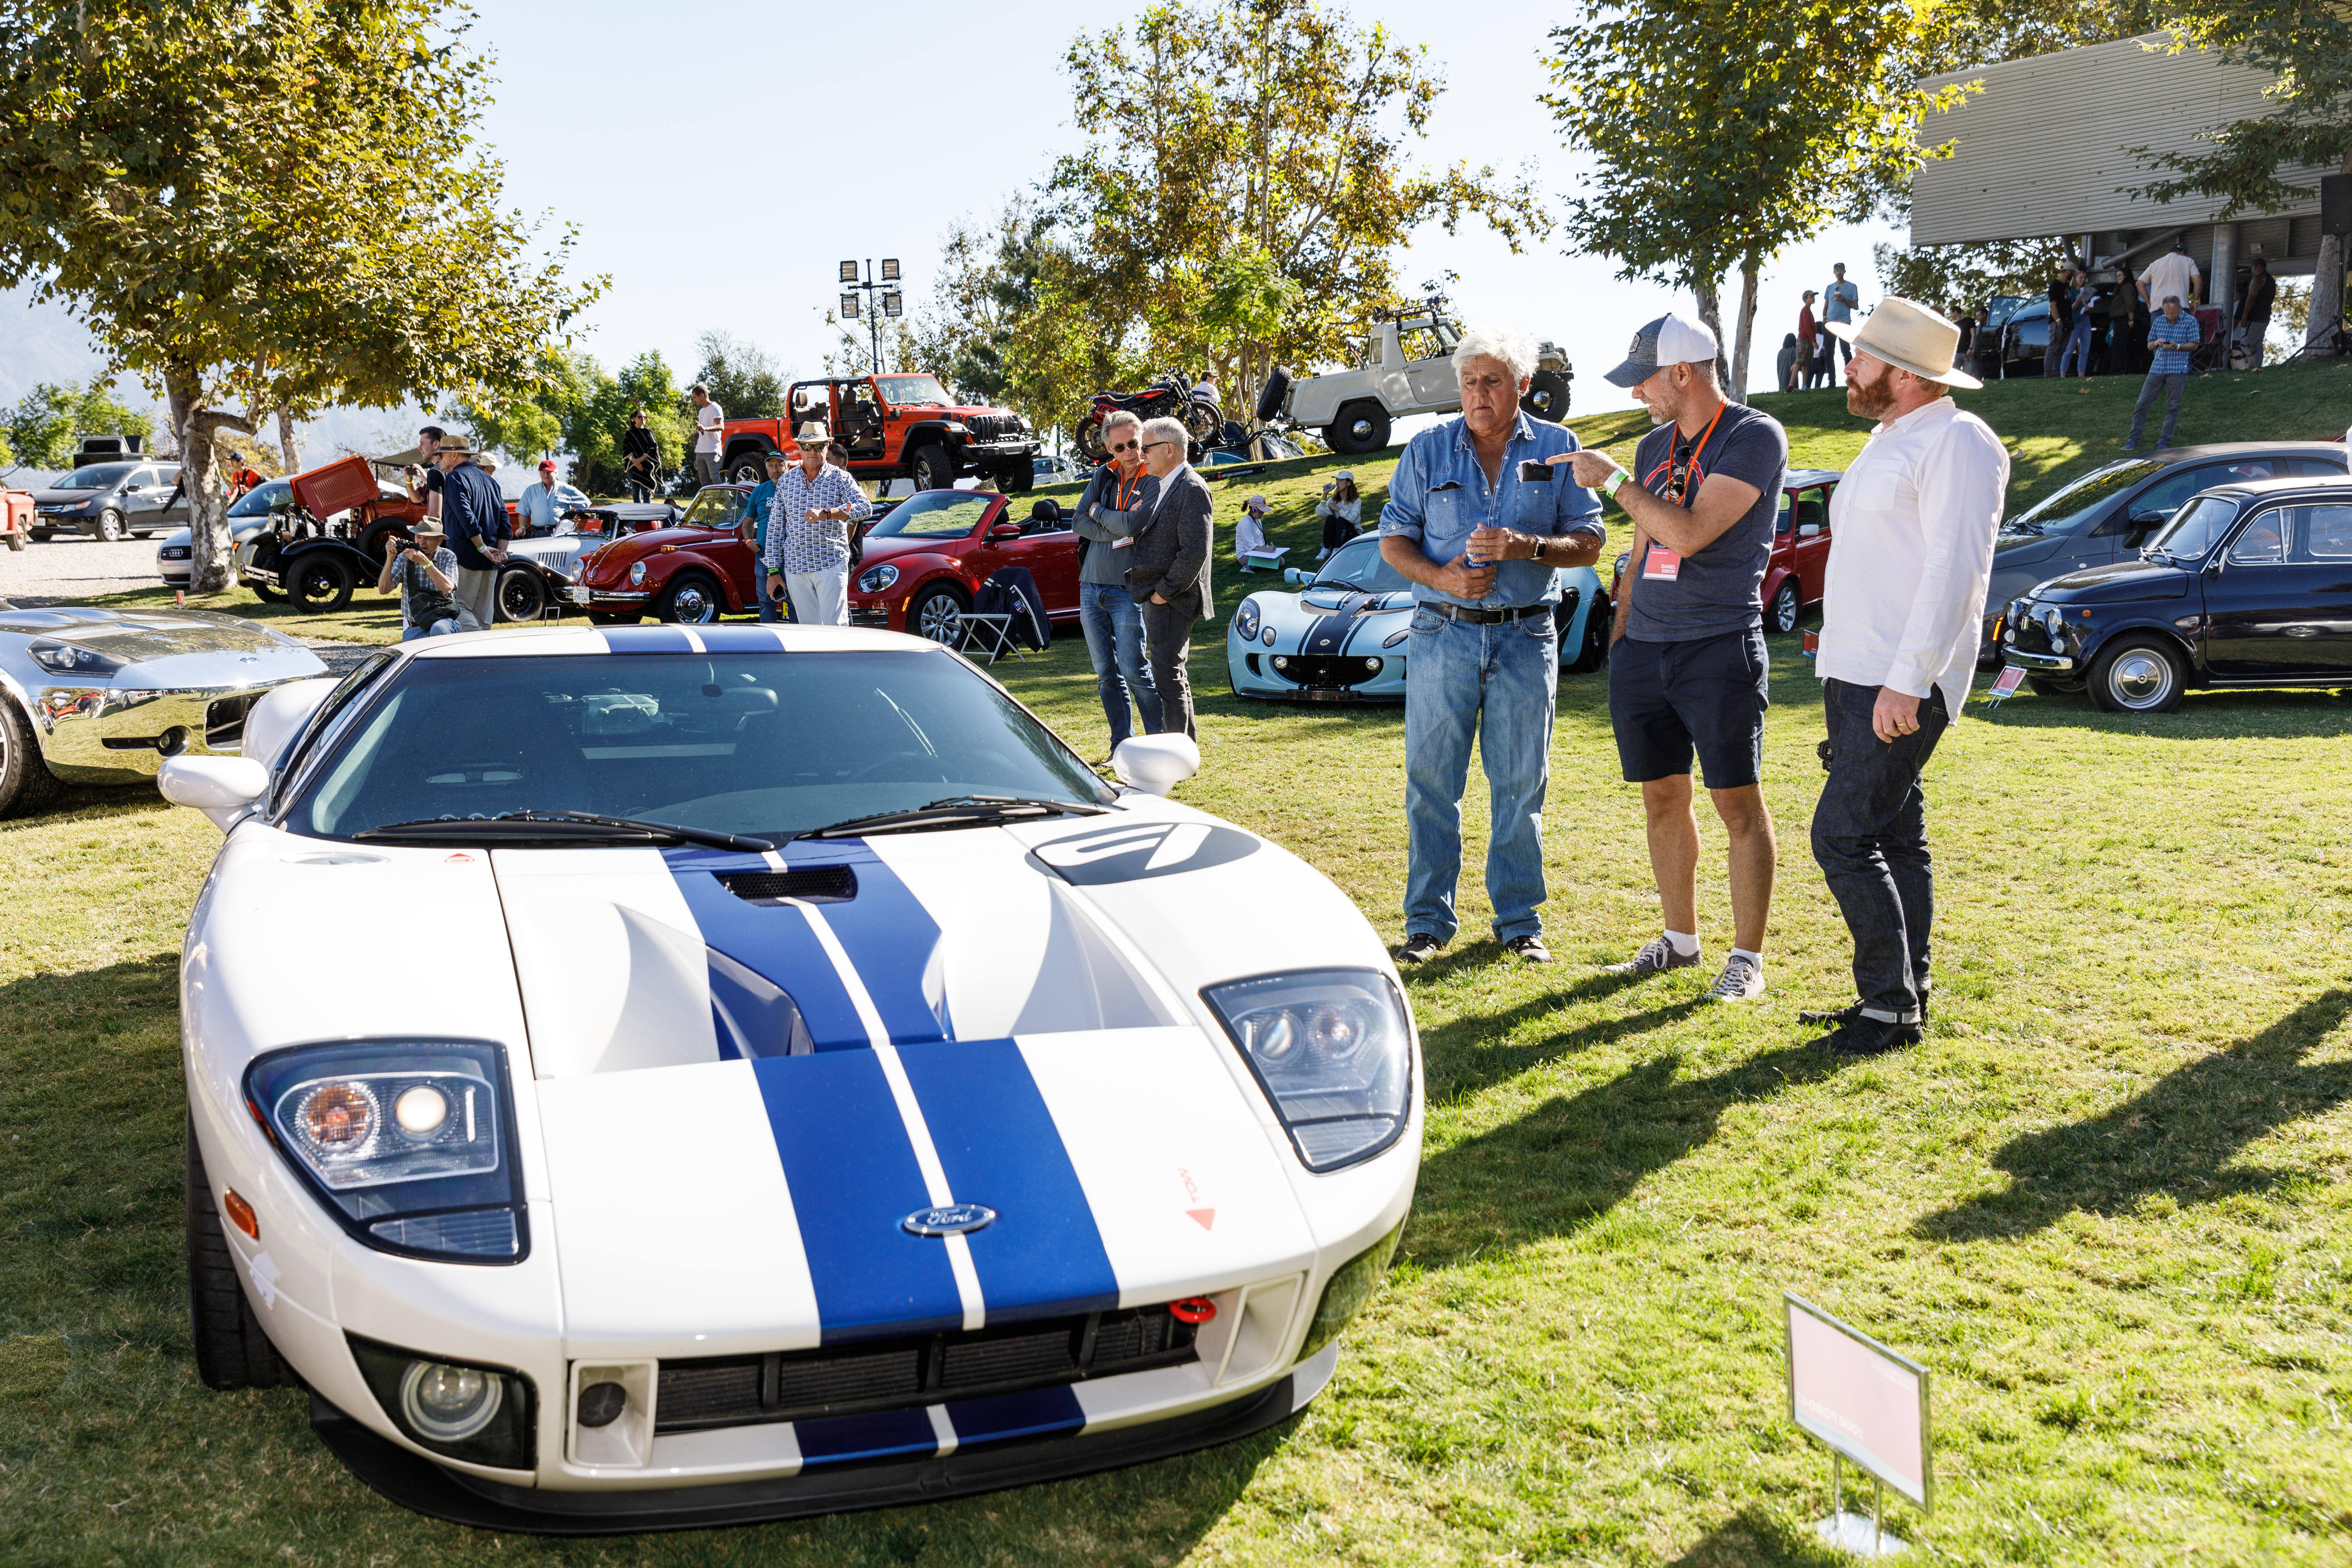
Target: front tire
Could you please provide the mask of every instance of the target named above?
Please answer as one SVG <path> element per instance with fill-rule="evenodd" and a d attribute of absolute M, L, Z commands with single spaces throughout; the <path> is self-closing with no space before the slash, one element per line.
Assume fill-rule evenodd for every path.
<path fill-rule="evenodd" d="M 918 491 L 952 488 L 956 476 L 955 465 L 944 448 L 936 444 L 928 444 L 917 448 L 908 460 L 908 475 Z"/>
<path fill-rule="evenodd" d="M 0 819 L 34 815 L 48 804 L 61 787 L 40 753 L 37 735 L 29 717 L 11 699 L 0 694 Z"/>
<path fill-rule="evenodd" d="M 739 452 L 730 462 L 725 472 L 725 478 L 733 482 L 756 485 L 766 479 L 766 463 L 770 454 L 755 449 L 746 449 Z"/>
<path fill-rule="evenodd" d="M 2161 713 L 2179 706 L 2185 689 L 2185 671 L 2180 656 L 2162 643 L 2148 637 L 2129 637 L 2103 650 L 2092 665 L 2088 689 L 2098 709 L 2111 712 Z"/>
<path fill-rule="evenodd" d="M 951 584 L 939 581 L 923 588 L 907 611 L 905 631 L 954 648 L 961 644 L 964 631 L 963 615 L 967 606 L 963 594 Z"/>
<path fill-rule="evenodd" d="M 537 571 L 523 566 L 502 573 L 497 581 L 494 601 L 494 618 L 503 622 L 535 622 L 541 619 L 549 602 L 546 583 Z"/>
<path fill-rule="evenodd" d="M 124 521 L 121 513 L 110 509 L 101 512 L 97 524 L 96 538 L 101 542 L 119 542 L 125 537 Z"/>
<path fill-rule="evenodd" d="M 238 1278 L 237 1257 L 223 1233 L 218 1204 L 205 1172 L 191 1114 L 185 1131 L 185 1216 L 188 1291 L 195 1362 L 202 1382 L 215 1392 L 289 1385 L 295 1382 L 255 1315 Z"/>
<path fill-rule="evenodd" d="M 1797 580 L 1792 576 L 1783 582 L 1767 608 L 1767 623 L 1775 633 L 1786 635 L 1796 631 L 1801 613 L 1801 598 Z"/>
<path fill-rule="evenodd" d="M 346 607 L 355 586 L 349 564 L 334 555 L 319 554 L 299 559 L 284 575 L 286 595 L 297 609 L 306 614 L 333 613 Z"/>
<path fill-rule="evenodd" d="M 8 549 L 13 552 L 21 552 L 26 548 L 26 535 L 21 531 L 13 530 L 6 533 L 5 538 Z"/>
<path fill-rule="evenodd" d="M 667 584 L 655 603 L 655 616 L 660 622 L 707 626 L 719 620 L 726 605 L 719 583 L 701 573 L 681 573 Z"/>

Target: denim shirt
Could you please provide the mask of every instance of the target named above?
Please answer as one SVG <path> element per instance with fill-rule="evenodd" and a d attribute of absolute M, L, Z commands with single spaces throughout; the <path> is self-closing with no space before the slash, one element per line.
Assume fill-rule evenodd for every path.
<path fill-rule="evenodd" d="M 754 555 L 764 562 L 769 514 L 779 483 L 774 479 L 764 479 L 751 493 L 747 501 L 746 515 L 752 519 L 755 525 Z"/>
<path fill-rule="evenodd" d="M 1412 437 L 1393 474 L 1381 517 L 1380 534 L 1412 540 L 1433 563 L 1449 564 L 1465 552 L 1471 533 L 1480 526 L 1502 526 L 1530 534 L 1560 536 L 1580 531 L 1605 538 L 1600 501 L 1590 490 L 1573 484 L 1568 466 L 1556 467 L 1549 482 L 1524 483 L 1517 477 L 1519 463 L 1580 449 L 1578 437 L 1562 426 L 1532 419 L 1521 411 L 1500 465 L 1500 482 L 1491 491 L 1462 417 L 1456 416 Z M 1491 593 L 1475 605 L 1486 608 L 1521 608 L 1559 599 L 1559 569 L 1527 559 L 1499 562 Z M 1416 603 L 1474 604 L 1416 583 Z"/>

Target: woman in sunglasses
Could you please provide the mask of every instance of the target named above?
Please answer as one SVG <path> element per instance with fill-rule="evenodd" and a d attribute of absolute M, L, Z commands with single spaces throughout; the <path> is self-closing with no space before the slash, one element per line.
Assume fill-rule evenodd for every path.
<path fill-rule="evenodd" d="M 1142 463 L 1140 420 L 1129 411 L 1112 413 L 1102 432 L 1109 459 L 1096 470 L 1078 503 L 1075 526 L 1081 553 L 1080 602 L 1081 619 L 1114 749 L 1132 733 L 1132 718 L 1139 716 L 1144 732 L 1156 732 L 1161 725 L 1161 707 L 1145 659 L 1140 613 L 1127 587 L 1124 570 L 1151 482 Z"/>

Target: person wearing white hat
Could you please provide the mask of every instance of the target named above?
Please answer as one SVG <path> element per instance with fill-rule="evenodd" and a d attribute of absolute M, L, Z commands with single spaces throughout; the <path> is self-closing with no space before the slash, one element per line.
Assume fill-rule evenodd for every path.
<path fill-rule="evenodd" d="M 1995 537 L 2002 512 L 2011 460 L 1997 436 L 1980 418 L 1958 409 L 1948 390 L 1981 384 L 1952 365 L 1958 330 L 1919 304 L 1890 295 L 1862 324 L 1829 326 L 1854 349 L 1847 383 L 1849 410 L 1879 422 L 1834 492 L 1816 672 L 1824 683 L 1827 779 L 1811 825 L 1812 848 L 1853 939 L 1857 1002 L 1832 1011 L 1800 1014 L 1801 1021 L 1834 1026 L 1819 1045 L 1839 1055 L 1871 1056 L 1918 1041 L 1928 1002 L 1933 884 L 1920 775 L 1945 729 L 1959 713 L 1973 678 Z"/>
<path fill-rule="evenodd" d="M 827 461 L 832 438 L 826 423 L 814 420 L 802 423 L 793 435 L 802 460 L 782 475 L 772 501 L 764 552 L 769 596 L 782 591 L 789 595 L 794 620 L 803 625 L 847 625 L 846 591 L 850 558 L 849 526 L 872 516 L 872 506 L 847 471 Z"/>
<path fill-rule="evenodd" d="M 1641 786 L 1651 867 L 1661 899 L 1664 930 L 1609 973 L 1635 977 L 1700 963 L 1696 883 L 1700 840 L 1692 800 L 1695 761 L 1727 833 L 1735 944 L 1706 998 L 1711 1001 L 1753 1001 L 1764 993 L 1762 953 L 1777 865 L 1777 841 L 1760 785 L 1763 729 L 1769 699 L 1761 598 L 1787 464 L 1788 438 L 1779 423 L 1760 411 L 1727 402 L 1717 376 L 1717 339 L 1705 325 L 1671 313 L 1642 327 L 1624 363 L 1605 375 L 1647 407 L 1655 427 L 1640 442 L 1632 476 L 1597 451 L 1573 458 L 1577 480 L 1619 500 L 1636 528 L 1625 585 L 1616 606 L 1609 682 L 1611 716 L 1624 781 Z"/>

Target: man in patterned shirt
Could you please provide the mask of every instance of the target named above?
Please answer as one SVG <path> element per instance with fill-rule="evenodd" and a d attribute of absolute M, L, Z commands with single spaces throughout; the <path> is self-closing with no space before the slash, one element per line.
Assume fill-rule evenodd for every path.
<path fill-rule="evenodd" d="M 771 598 L 781 586 L 790 594 L 794 619 L 802 625 L 848 625 L 846 596 L 849 559 L 848 526 L 871 517 L 872 506 L 845 469 L 826 463 L 831 439 L 824 421 L 808 421 L 800 426 L 795 438 L 801 449 L 801 462 L 782 474 L 772 500 L 764 553 Z"/>
<path fill-rule="evenodd" d="M 2196 318 L 2185 310 L 2179 294 L 2165 295 L 2161 312 L 2151 322 L 2147 345 L 2152 352 L 2152 363 L 2137 401 L 2128 436 L 2122 450 L 2132 452 L 2139 446 L 2149 406 L 2161 384 L 2166 393 L 2166 411 L 2156 449 L 2162 451 L 2171 444 L 2176 429 L 2192 352 L 2201 342 L 2201 326 Z"/>

